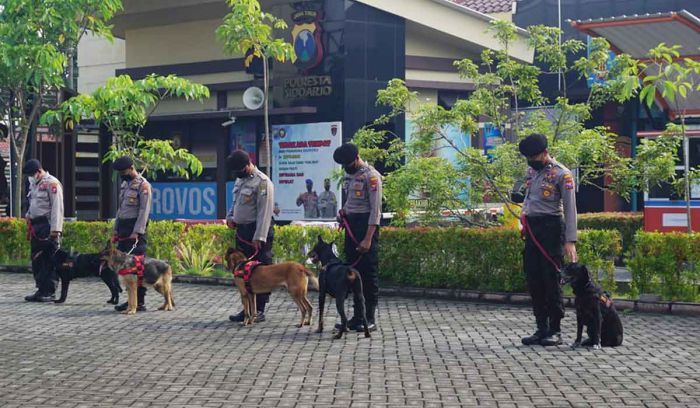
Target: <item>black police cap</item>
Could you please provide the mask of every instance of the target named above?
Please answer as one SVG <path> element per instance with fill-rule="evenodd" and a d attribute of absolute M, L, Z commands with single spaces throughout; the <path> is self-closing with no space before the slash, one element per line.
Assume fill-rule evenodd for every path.
<path fill-rule="evenodd" d="M 250 163 L 250 159 L 249 154 L 245 151 L 240 149 L 233 151 L 227 159 L 227 163 L 229 170 L 234 171 L 240 171 Z"/>
<path fill-rule="evenodd" d="M 527 157 L 531 157 L 539 154 L 546 150 L 548 146 L 548 142 L 546 136 L 539 134 L 532 134 L 521 140 L 519 144 L 519 150 L 521 154 Z"/>
<path fill-rule="evenodd" d="M 335 162 L 342 165 L 346 165 L 354 161 L 358 157 L 359 151 L 358 147 L 355 145 L 350 143 L 346 143 L 337 148 L 334 152 L 333 157 Z"/>
<path fill-rule="evenodd" d="M 42 166 L 38 159 L 31 159 L 27 161 L 23 167 L 23 173 L 27 175 L 34 175 L 38 170 L 42 168 Z"/>
<path fill-rule="evenodd" d="M 128 169 L 133 166 L 133 161 L 130 157 L 126 156 L 124 156 L 117 158 L 113 163 L 113 169 L 117 171 L 122 171 Z"/>

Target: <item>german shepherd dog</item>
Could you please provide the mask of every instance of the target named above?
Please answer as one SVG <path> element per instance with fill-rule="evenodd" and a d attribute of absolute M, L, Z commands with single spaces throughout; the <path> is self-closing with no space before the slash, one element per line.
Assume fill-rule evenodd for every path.
<path fill-rule="evenodd" d="M 621 345 L 623 341 L 623 329 L 621 321 L 609 294 L 603 292 L 601 288 L 592 281 L 591 276 L 586 266 L 578 263 L 567 264 L 562 271 L 564 283 L 570 283 L 575 295 L 575 299 L 577 323 L 577 334 L 573 347 L 583 346 L 598 349 L 602 347 L 615 347 Z M 587 328 L 588 338 L 582 342 L 582 333 L 584 324 Z"/>
<path fill-rule="evenodd" d="M 320 263 L 322 268 L 319 274 L 319 315 L 317 333 L 321 333 L 323 329 L 323 316 L 326 294 L 335 298 L 337 311 L 341 319 L 341 329 L 335 334 L 334 339 L 340 339 L 347 330 L 347 318 L 345 312 L 345 301 L 349 293 L 353 293 L 353 300 L 360 308 L 365 338 L 371 337 L 365 310 L 365 303 L 360 273 L 353 267 L 344 263 L 333 253 L 332 244 L 324 242 L 319 234 L 317 243 L 307 256 L 315 263 Z"/>
<path fill-rule="evenodd" d="M 114 304 L 119 304 L 119 295 L 122 291 L 117 274 L 105 264 L 102 258 L 106 252 L 85 254 L 75 253 L 70 253 L 59 249 L 54 256 L 57 273 L 61 281 L 61 291 L 60 298 L 54 301 L 57 303 L 64 303 L 66 299 L 71 281 L 77 278 L 93 276 L 99 276 L 109 289 L 111 293 L 111 296 L 107 303 Z"/>
<path fill-rule="evenodd" d="M 161 260 L 146 257 L 143 261 L 143 284 L 153 287 L 157 292 L 163 295 L 164 299 L 164 304 L 158 310 L 172 311 L 175 306 L 172 293 L 172 270 L 169 264 Z M 118 250 L 115 246 L 111 246 L 103 258 L 109 268 L 115 271 L 120 271 L 128 268 L 132 268 L 136 265 L 135 256 L 126 253 Z M 121 313 L 129 315 L 136 313 L 137 305 L 137 297 L 138 277 L 136 273 L 120 275 L 121 281 L 127 289 L 128 299 L 128 308 Z"/>
<path fill-rule="evenodd" d="M 239 291 L 244 310 L 245 317 L 242 325 L 246 326 L 255 322 L 257 310 L 255 293 L 269 293 L 274 289 L 282 286 L 286 286 L 289 294 L 301 312 L 301 319 L 297 327 L 302 327 L 306 325 L 311 325 L 312 315 L 312 307 L 307 297 L 308 284 L 310 280 L 313 288 L 318 288 L 318 279 L 302 265 L 296 262 L 286 262 L 272 265 L 258 265 L 253 271 L 248 283 L 249 291 L 243 278 L 234 276 L 234 281 Z M 243 269 L 249 260 L 242 251 L 234 248 L 228 248 L 225 257 L 228 269 L 232 274 Z"/>

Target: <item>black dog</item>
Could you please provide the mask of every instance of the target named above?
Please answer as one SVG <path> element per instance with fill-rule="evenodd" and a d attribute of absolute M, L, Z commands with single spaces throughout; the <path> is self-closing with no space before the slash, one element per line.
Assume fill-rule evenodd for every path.
<path fill-rule="evenodd" d="M 582 346 L 597 348 L 604 347 L 613 347 L 621 345 L 623 341 L 623 327 L 619 316 L 609 295 L 593 282 L 587 268 L 583 264 L 573 263 L 566 266 L 562 272 L 566 283 L 570 283 L 574 291 L 577 321 L 577 335 L 573 347 Z M 588 339 L 582 342 L 582 332 L 584 324 L 587 328 Z"/>
<path fill-rule="evenodd" d="M 62 303 L 66 300 L 70 283 L 75 278 L 94 276 L 99 276 L 107 286 L 111 292 L 111 296 L 107 303 L 114 304 L 119 304 L 119 294 L 122 290 L 118 279 L 118 275 L 106 265 L 102 258 L 104 254 L 100 253 L 90 254 L 70 254 L 60 249 L 54 256 L 57 273 L 61 281 L 61 294 L 59 299 L 55 300 L 55 303 Z"/>
<path fill-rule="evenodd" d="M 333 253 L 332 244 L 325 243 L 319 235 L 317 243 L 307 256 L 315 263 L 320 262 L 322 267 L 319 276 L 319 306 L 318 333 L 323 332 L 323 316 L 326 294 L 336 299 L 336 307 L 341 319 L 341 326 L 334 338 L 339 340 L 344 333 L 348 331 L 344 303 L 349 293 L 353 293 L 353 299 L 356 305 L 359 305 L 363 324 L 365 337 L 371 337 L 368 326 L 364 304 L 364 298 L 360 273 L 353 267 L 344 263 Z"/>

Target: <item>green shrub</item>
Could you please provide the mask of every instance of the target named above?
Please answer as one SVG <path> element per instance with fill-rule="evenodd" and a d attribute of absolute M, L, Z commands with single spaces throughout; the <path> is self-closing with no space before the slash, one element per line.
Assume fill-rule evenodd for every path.
<path fill-rule="evenodd" d="M 434 228 L 409 229 L 393 228 L 386 228 L 381 231 L 380 274 L 382 279 L 395 284 L 427 287 L 460 288 L 502 291 L 521 291 L 525 289 L 521 256 L 523 245 L 518 231 L 501 228 L 494 229 Z"/>
<path fill-rule="evenodd" d="M 94 253 L 102 251 L 110 241 L 113 234 L 113 223 L 105 222 L 94 222 L 77 221 L 73 222 L 68 222 L 64 223 L 64 231 L 62 245 L 65 250 L 83 253 Z"/>
<path fill-rule="evenodd" d="M 517 230 L 505 228 L 480 229 L 450 228 L 382 228 L 380 232 L 380 278 L 386 283 L 413 286 L 470 289 L 490 291 L 521 292 L 526 289 L 522 266 L 523 243 Z M 149 255 L 169 261 L 176 267 L 176 272 L 219 276 L 228 274 L 220 268 L 211 269 L 211 264 L 220 264 L 226 249 L 234 244 L 236 232 L 220 224 L 203 224 L 186 227 L 184 224 L 170 221 L 156 221 L 149 224 Z M 318 226 L 291 226 L 275 227 L 274 254 L 277 261 L 289 261 L 305 262 L 307 253 L 321 235 L 327 242 L 334 241 L 342 255 L 343 233 L 335 229 Z M 581 260 L 596 270 L 603 270 L 608 273 L 602 283 L 608 290 L 612 289 L 612 259 L 620 245 L 620 234 L 615 231 L 580 231 L 578 249 Z M 104 222 L 67 222 L 64 246 L 82 252 L 95 252 L 100 250 L 111 236 L 111 224 Z M 22 220 L 0 220 L 0 262 L 28 263 L 29 247 L 25 237 L 26 230 Z M 176 249 L 179 244 L 181 252 L 189 253 L 188 260 L 178 259 Z"/>
<path fill-rule="evenodd" d="M 186 226 L 182 223 L 173 221 L 157 221 L 153 222 L 149 222 L 147 233 L 148 233 L 148 255 L 155 258 L 172 261 L 176 259 L 176 254 L 175 247 L 178 242 L 186 240 L 185 231 Z"/>
<path fill-rule="evenodd" d="M 26 221 L 12 218 L 0 218 L 0 263 L 7 265 L 15 265 L 28 264 L 30 256 L 30 245 L 27 239 L 27 234 Z"/>
<path fill-rule="evenodd" d="M 617 231 L 621 234 L 623 254 L 628 252 L 631 248 L 634 242 L 635 234 L 643 228 L 643 213 L 621 212 L 604 212 L 600 213 L 587 213 L 578 215 L 578 229 L 613 230 Z"/>
<path fill-rule="evenodd" d="M 583 230 L 579 232 L 579 240 L 577 244 L 577 252 L 580 262 L 586 265 L 593 276 L 594 280 L 606 290 L 612 293 L 616 291 L 617 287 L 615 279 L 615 269 L 614 260 L 621 252 L 621 235 L 619 231 L 611 230 Z M 602 280 L 600 277 L 601 271 L 603 275 Z"/>
<path fill-rule="evenodd" d="M 413 229 L 387 228 L 381 232 L 380 273 L 382 279 L 395 284 L 426 287 L 457 288 L 505 292 L 521 292 L 527 290 L 522 267 L 522 253 L 524 246 L 518 231 L 503 228 L 483 229 L 466 229 L 460 228 L 438 229 Z M 613 260 L 620 243 L 619 233 L 612 231 L 580 231 L 577 247 L 582 261 L 593 267 L 594 270 L 602 270 L 608 272 L 603 283 L 607 290 L 614 290 L 614 267 Z"/>
<path fill-rule="evenodd" d="M 307 254 L 316 243 L 319 235 L 327 242 L 335 242 L 342 257 L 344 236 L 341 232 L 336 229 L 322 226 L 310 226 L 289 225 L 281 227 L 275 226 L 275 235 L 273 245 L 273 251 L 276 261 L 294 261 L 304 263 L 307 258 Z"/>
<path fill-rule="evenodd" d="M 194 248 L 204 248 L 212 254 L 212 261 L 216 264 L 222 264 L 225 253 L 228 248 L 234 245 L 236 232 L 225 225 L 221 224 L 196 224 L 188 227 L 184 235 L 188 243 Z"/>
<path fill-rule="evenodd" d="M 700 261 L 700 234 L 644 232 L 639 231 L 635 238 L 635 244 L 630 254 L 628 265 L 632 274 L 632 295 L 636 297 L 643 293 L 658 293 L 666 300 L 679 301 L 698 301 L 698 285 L 700 285 L 700 275 L 698 268 Z"/>
<path fill-rule="evenodd" d="M 196 246 L 192 244 L 192 241 L 179 241 L 176 246 L 176 259 L 174 263 L 174 272 L 177 274 L 182 274 L 200 276 L 211 276 L 215 269 L 213 245 L 204 243 L 206 244 Z"/>

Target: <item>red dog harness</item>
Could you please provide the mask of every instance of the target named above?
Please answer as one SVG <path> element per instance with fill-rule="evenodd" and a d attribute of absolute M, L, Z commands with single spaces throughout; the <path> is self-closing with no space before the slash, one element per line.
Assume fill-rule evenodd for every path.
<path fill-rule="evenodd" d="M 244 263 L 241 267 L 236 268 L 233 273 L 234 278 L 240 278 L 244 281 L 246 289 L 249 294 L 253 294 L 252 287 L 250 282 L 254 269 L 263 263 L 259 261 L 249 261 Z"/>
<path fill-rule="evenodd" d="M 139 256 L 133 256 L 134 261 L 134 265 L 130 267 L 119 270 L 118 273 L 119 276 L 123 276 L 129 274 L 136 274 L 138 279 L 138 286 L 143 286 L 144 264 L 143 265 L 144 255 Z"/>

